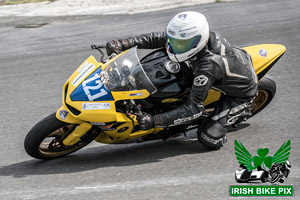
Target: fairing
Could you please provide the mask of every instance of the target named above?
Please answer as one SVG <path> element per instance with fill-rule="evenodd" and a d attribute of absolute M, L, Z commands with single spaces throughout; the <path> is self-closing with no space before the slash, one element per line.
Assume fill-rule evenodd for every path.
<path fill-rule="evenodd" d="M 65 84 L 63 91 L 63 104 L 66 109 L 72 116 L 83 121 L 96 122 L 111 122 L 117 120 L 115 102 L 119 100 L 132 99 L 143 99 L 149 96 L 149 91 L 153 93 L 157 90 L 155 87 L 149 80 L 137 58 L 136 51 L 136 47 L 121 54 L 106 64 L 98 63 L 92 55 L 81 65 L 78 68 L 71 76 Z M 124 63 L 128 65 L 129 75 L 126 76 L 119 71 L 123 67 L 124 69 Z M 106 72 L 110 74 L 109 81 L 105 83 L 102 76 L 101 77 L 102 72 Z M 135 87 L 128 87 L 128 82 L 125 82 L 129 77 L 136 82 Z M 119 81 L 123 78 L 123 82 Z M 108 84 L 110 83 L 116 83 L 114 84 Z"/>

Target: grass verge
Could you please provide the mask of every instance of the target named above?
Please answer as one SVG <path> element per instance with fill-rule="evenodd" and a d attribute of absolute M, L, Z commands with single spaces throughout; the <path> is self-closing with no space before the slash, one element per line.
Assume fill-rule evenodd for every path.
<path fill-rule="evenodd" d="M 14 5 L 19 4 L 30 3 L 45 2 L 45 1 L 52 2 L 56 0 L 0 0 L 0 5 Z"/>

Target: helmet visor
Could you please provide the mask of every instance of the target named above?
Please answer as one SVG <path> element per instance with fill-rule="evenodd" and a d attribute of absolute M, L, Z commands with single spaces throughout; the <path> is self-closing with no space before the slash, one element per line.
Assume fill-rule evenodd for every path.
<path fill-rule="evenodd" d="M 167 35 L 168 42 L 173 52 L 176 54 L 178 53 L 179 54 L 187 52 L 195 47 L 196 47 L 199 42 L 201 38 L 201 35 L 197 35 L 189 39 L 180 39 L 174 38 L 169 35 Z"/>

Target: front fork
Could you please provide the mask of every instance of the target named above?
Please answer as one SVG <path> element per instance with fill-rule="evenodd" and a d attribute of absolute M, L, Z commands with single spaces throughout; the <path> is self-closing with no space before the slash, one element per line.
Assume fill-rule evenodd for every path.
<path fill-rule="evenodd" d="M 73 117 L 64 107 L 65 106 L 61 106 L 56 113 L 56 117 L 57 119 L 66 123 L 73 124 L 78 124 L 78 126 L 74 129 L 72 133 L 69 134 L 62 142 L 63 144 L 67 146 L 71 146 L 79 142 L 81 137 L 92 128 L 92 124 L 79 120 Z"/>

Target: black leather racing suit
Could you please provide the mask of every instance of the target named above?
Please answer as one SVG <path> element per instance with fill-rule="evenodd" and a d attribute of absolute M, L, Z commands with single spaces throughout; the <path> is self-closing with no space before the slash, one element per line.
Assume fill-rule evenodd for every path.
<path fill-rule="evenodd" d="M 182 124 L 200 117 L 204 109 L 203 102 L 207 97 L 209 89 L 212 88 L 221 91 L 223 94 L 210 120 L 202 130 L 199 130 L 198 135 L 202 135 L 204 139 L 214 143 L 220 142 L 219 139 L 225 135 L 227 131 L 224 127 L 235 123 L 239 117 L 244 115 L 250 103 L 257 94 L 257 77 L 253 68 L 250 56 L 243 50 L 232 46 L 218 33 L 211 31 L 208 43 L 206 47 L 188 61 L 194 72 L 194 82 L 187 102 L 182 106 L 170 111 L 154 116 L 155 126 L 168 126 Z M 138 48 L 151 49 L 163 47 L 166 45 L 166 36 L 165 32 L 152 32 L 152 33 L 115 41 L 121 46 L 121 50 L 125 50 L 132 47 L 137 46 Z"/>

